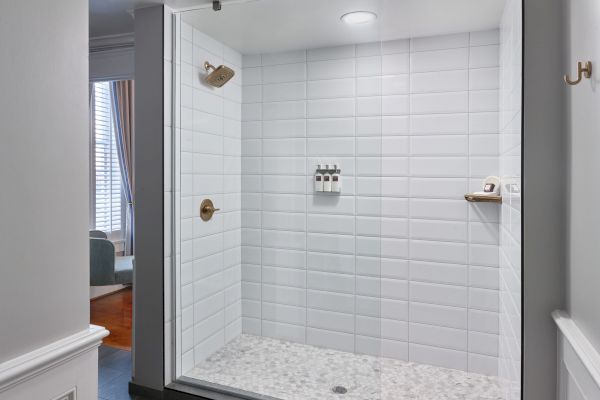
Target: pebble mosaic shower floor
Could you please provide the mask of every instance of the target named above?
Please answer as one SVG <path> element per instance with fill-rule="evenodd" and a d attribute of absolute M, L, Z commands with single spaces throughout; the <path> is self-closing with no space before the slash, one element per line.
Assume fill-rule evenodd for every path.
<path fill-rule="evenodd" d="M 497 378 L 455 370 L 389 359 L 325 349 L 303 344 L 243 334 L 189 372 L 184 376 L 283 400 L 402 400 L 406 399 L 425 400 L 503 400 L 499 383 Z M 344 395 L 332 392 L 334 386 L 343 386 L 347 391 Z"/>

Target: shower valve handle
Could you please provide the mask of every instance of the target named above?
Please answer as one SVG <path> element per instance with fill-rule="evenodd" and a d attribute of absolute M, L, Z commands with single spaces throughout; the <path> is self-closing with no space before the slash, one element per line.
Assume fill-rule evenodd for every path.
<path fill-rule="evenodd" d="M 200 216 L 203 221 L 209 221 L 212 217 L 215 211 L 220 211 L 220 209 L 219 208 L 215 208 L 211 200 L 209 199 L 204 199 L 201 204 L 200 207 Z"/>

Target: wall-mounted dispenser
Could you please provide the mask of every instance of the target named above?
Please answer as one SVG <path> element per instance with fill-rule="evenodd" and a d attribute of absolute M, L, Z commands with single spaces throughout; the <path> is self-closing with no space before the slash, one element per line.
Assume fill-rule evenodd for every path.
<path fill-rule="evenodd" d="M 322 192 L 323 190 L 323 176 L 322 172 L 323 168 L 322 164 L 318 164 L 316 172 L 314 176 L 314 188 L 315 192 Z"/>
<path fill-rule="evenodd" d="M 340 174 L 341 170 L 338 164 L 329 163 L 327 164 L 318 164 L 316 170 L 314 177 L 314 182 L 315 192 L 334 192 L 339 193 L 341 190 L 341 176 Z"/>

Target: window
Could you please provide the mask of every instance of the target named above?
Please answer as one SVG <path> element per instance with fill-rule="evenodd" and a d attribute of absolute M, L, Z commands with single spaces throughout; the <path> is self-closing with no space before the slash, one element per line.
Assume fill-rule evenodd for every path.
<path fill-rule="evenodd" d="M 103 231 L 115 239 L 119 238 L 122 231 L 124 211 L 124 203 L 121 184 L 121 177 L 113 120 L 111 96 L 111 82 L 95 82 L 93 86 L 94 95 L 92 115 L 91 150 L 91 191 L 90 195 L 92 203 L 90 222 L 91 228 Z"/>

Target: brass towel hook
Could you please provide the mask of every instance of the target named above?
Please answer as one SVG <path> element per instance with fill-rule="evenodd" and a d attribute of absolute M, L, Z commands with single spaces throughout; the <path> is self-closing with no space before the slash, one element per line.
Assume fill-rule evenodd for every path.
<path fill-rule="evenodd" d="M 587 61 L 584 67 L 582 62 L 578 62 L 578 76 L 576 80 L 571 80 L 569 76 L 568 75 L 564 75 L 564 79 L 567 84 L 571 85 L 575 85 L 579 83 L 582 79 L 582 73 L 585 78 L 590 78 L 592 73 L 592 65 L 591 61 Z"/>

